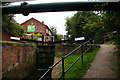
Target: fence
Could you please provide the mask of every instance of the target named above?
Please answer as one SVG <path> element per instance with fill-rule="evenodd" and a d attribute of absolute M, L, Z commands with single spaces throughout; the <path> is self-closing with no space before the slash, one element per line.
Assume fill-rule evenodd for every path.
<path fill-rule="evenodd" d="M 89 40 L 85 42 L 85 43 L 81 45 L 81 44 L 76 48 L 72 51 L 67 54 L 67 55 L 63 57 L 53 65 L 49 67 L 49 69 L 43 74 L 39 80 L 43 80 L 48 73 L 51 72 L 54 67 L 61 62 L 62 62 L 62 73 L 59 77 L 58 80 L 60 80 L 62 78 L 64 80 L 65 80 L 65 75 L 72 67 L 72 66 L 76 64 L 76 62 L 80 60 L 81 59 L 82 60 L 82 64 L 84 64 L 84 63 L 83 59 L 84 61 L 83 57 L 85 53 L 86 54 L 90 48 L 92 52 L 92 39 L 89 39 Z M 68 68 L 65 70 L 64 66 L 65 68 L 64 64 L 65 66 L 64 60 L 72 54 L 79 49 L 81 48 L 81 54 L 79 58 L 78 56 L 78 59 L 72 63 L 69 67 L 70 68 Z M 86 45 L 90 45 L 85 51 L 83 51 L 83 47 Z M 89 43 L 90 44 L 88 44 L 88 43 Z"/>
<path fill-rule="evenodd" d="M 54 44 L 67 43 L 73 43 L 74 42 L 79 43 L 80 41 L 80 43 L 84 41 L 85 40 L 81 40 L 75 41 L 74 39 L 66 40 L 62 40 L 54 41 L 52 37 L 51 36 L 51 41 L 44 41 L 44 36 L 43 34 L 42 39 L 41 41 L 37 40 L 28 39 L 20 38 L 14 39 L 17 37 L 11 38 L 11 39 L 15 41 L 22 42 L 26 41 L 24 42 L 28 41 L 26 42 L 35 42 L 37 44 L 41 43 L 39 44 L 43 45 L 50 44 Z"/>
<path fill-rule="evenodd" d="M 44 75 L 41 76 L 41 73 L 40 75 L 41 77 L 39 78 L 41 79 L 37 78 L 40 80 L 44 79 L 45 80 L 50 80 L 51 78 L 51 73 L 53 68 L 61 62 L 62 62 L 62 73 L 58 79 L 59 80 L 63 77 L 63 80 L 66 78 L 64 77 L 66 73 L 67 73 L 70 68 L 72 68 L 72 67 L 77 61 L 81 59 L 82 61 L 82 65 L 84 62 L 83 61 L 83 57 L 85 53 L 89 51 L 91 49 L 92 51 L 92 47 L 91 43 L 92 45 L 92 40 L 90 39 L 84 43 L 83 42 L 83 41 L 68 40 L 58 41 L 56 41 L 52 42 L 54 41 L 48 42 L 44 42 L 43 40 L 41 41 L 26 39 L 22 39 L 22 38 L 19 40 L 31 42 L 35 42 L 39 48 L 39 43 L 42 43 L 43 46 L 47 44 L 50 46 L 50 45 L 53 46 L 54 46 L 54 44 L 66 43 L 73 42 L 77 42 L 78 43 L 79 41 L 80 45 L 78 45 L 78 47 L 74 49 L 74 50 L 70 52 L 65 56 L 61 58 L 61 59 L 51 66 L 49 65 L 51 67 L 46 66 L 48 67 L 42 74 Z M 77 51 L 77 52 L 81 53 L 80 57 L 75 61 L 71 64 L 73 65 L 69 65 L 71 66 L 66 70 L 64 70 L 64 60 L 72 54 L 76 52 Z M 76 50 L 80 49 L 82 49 L 78 51 Z M 80 44 L 83 43 L 82 45 Z"/>

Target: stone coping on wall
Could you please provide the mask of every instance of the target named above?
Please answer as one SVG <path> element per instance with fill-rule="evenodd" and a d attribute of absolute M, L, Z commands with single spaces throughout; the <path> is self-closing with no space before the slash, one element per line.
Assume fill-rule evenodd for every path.
<path fill-rule="evenodd" d="M 7 46 L 13 46 L 18 47 L 16 46 L 21 47 L 19 46 L 24 47 L 36 47 L 36 44 L 34 43 L 14 43 L 4 42 L 0 42 L 1 45 L 2 43 L 2 47 Z"/>

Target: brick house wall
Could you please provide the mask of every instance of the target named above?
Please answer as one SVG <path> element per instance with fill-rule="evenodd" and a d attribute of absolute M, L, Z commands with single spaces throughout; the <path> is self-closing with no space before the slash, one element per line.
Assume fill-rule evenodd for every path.
<path fill-rule="evenodd" d="M 32 33 L 38 32 L 41 32 L 42 30 L 42 34 L 45 35 L 46 35 L 46 29 L 47 29 L 46 25 L 33 18 L 30 19 L 21 24 L 21 27 L 22 25 L 24 29 L 27 33 L 27 26 L 32 24 L 35 25 L 36 25 L 36 31 Z M 29 32 L 31 33 L 33 32 Z"/>
<path fill-rule="evenodd" d="M 52 32 L 50 30 L 47 25 L 44 24 L 44 22 L 41 22 L 33 18 L 30 19 L 21 24 L 21 26 L 23 26 L 24 31 L 29 34 L 40 33 L 45 36 L 44 41 L 48 40 L 45 38 L 49 38 L 51 41 Z M 36 31 L 34 32 L 27 32 L 27 29 L 28 25 L 35 25 L 36 27 Z M 24 35 L 24 38 L 28 38 L 28 37 Z M 49 34 L 50 32 L 51 34 Z"/>

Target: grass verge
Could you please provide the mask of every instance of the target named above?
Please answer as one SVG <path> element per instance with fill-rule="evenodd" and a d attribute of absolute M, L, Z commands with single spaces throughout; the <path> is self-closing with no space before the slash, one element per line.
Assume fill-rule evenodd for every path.
<path fill-rule="evenodd" d="M 18 43 L 20 42 L 10 41 L 0 41 L 1 42 L 12 43 Z"/>
<path fill-rule="evenodd" d="M 117 76 L 117 80 L 120 80 L 120 49 L 117 49 L 119 50 L 115 52 L 117 56 L 118 61 L 117 61 L 116 65 L 117 63 L 117 69 L 116 70 Z"/>
<path fill-rule="evenodd" d="M 91 52 L 86 53 L 84 56 L 84 64 L 82 65 L 81 61 L 82 63 L 81 58 L 66 74 L 65 73 L 65 78 L 68 79 L 74 79 L 78 80 L 82 79 L 84 75 L 89 68 L 95 56 L 99 49 L 100 48 L 97 48 L 95 49 Z M 80 54 L 73 54 L 71 55 L 67 58 L 65 60 L 65 70 L 80 56 Z M 61 55 L 61 56 L 58 57 L 60 58 L 65 55 Z M 61 72 L 60 73 L 61 75 Z"/>
<path fill-rule="evenodd" d="M 103 44 L 107 45 L 113 45 L 115 43 L 113 42 L 107 42 Z"/>

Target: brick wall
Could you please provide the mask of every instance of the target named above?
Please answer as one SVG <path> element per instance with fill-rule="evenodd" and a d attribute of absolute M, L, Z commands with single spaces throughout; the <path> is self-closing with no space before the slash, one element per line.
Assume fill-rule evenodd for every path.
<path fill-rule="evenodd" d="M 41 22 L 33 18 L 30 19 L 21 24 L 21 26 L 23 26 L 24 31 L 28 33 L 29 34 L 39 33 L 43 35 L 44 35 L 44 41 L 51 41 L 51 37 L 50 32 L 48 28 L 44 23 L 45 22 Z M 27 32 L 28 25 L 35 25 L 36 27 L 36 28 L 35 32 Z M 23 35 L 23 38 L 26 39 L 33 38 L 31 37 L 30 36 L 28 37 L 27 35 Z M 41 37 L 38 36 L 37 38 L 34 38 L 36 40 Z"/>
<path fill-rule="evenodd" d="M 56 55 L 65 54 L 67 54 L 79 46 L 80 45 L 75 45 L 71 44 L 70 46 L 70 44 L 66 45 L 62 44 L 56 44 L 55 47 L 55 51 Z M 80 53 L 80 49 L 75 52 L 76 53 Z"/>
<path fill-rule="evenodd" d="M 1 36 L 2 40 L 1 38 L 0 40 L 5 41 L 11 41 L 10 36 L 7 32 L 2 31 L 2 38 Z"/>
<path fill-rule="evenodd" d="M 8 79 L 13 78 L 11 79 L 18 80 L 26 77 L 31 73 L 33 72 L 36 67 L 36 54 L 35 56 L 36 46 L 34 45 L 27 44 L 23 43 L 25 44 L 19 43 L 2 43 L 2 75 L 3 79 L 7 78 Z"/>
<path fill-rule="evenodd" d="M 46 35 L 46 29 L 47 29 L 45 25 L 38 21 L 33 18 L 31 18 L 31 19 L 21 24 L 21 27 L 22 25 L 24 29 L 27 33 L 27 27 L 29 24 L 30 26 L 32 22 L 34 26 L 35 24 L 36 28 L 36 31 L 34 32 L 41 32 L 42 30 L 42 34 L 45 35 Z M 31 31 L 31 33 L 32 33 L 32 32 Z"/>
<path fill-rule="evenodd" d="M 66 44 L 68 45 L 60 44 L 56 44 L 55 47 L 55 54 L 58 55 L 63 54 L 67 54 L 79 46 L 78 44 L 72 45 L 74 44 Z M 84 45 L 83 47 L 83 51 L 84 51 L 89 47 L 91 46 L 89 45 Z M 77 54 L 81 53 L 81 48 L 78 49 L 78 50 L 73 53 Z M 96 45 L 95 47 L 95 45 L 91 48 L 95 48 L 100 46 Z M 90 50 L 89 49 L 89 51 L 90 51 Z"/>

